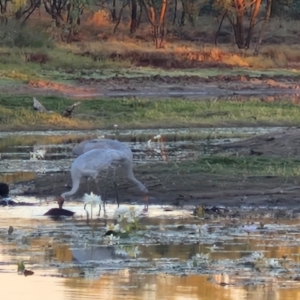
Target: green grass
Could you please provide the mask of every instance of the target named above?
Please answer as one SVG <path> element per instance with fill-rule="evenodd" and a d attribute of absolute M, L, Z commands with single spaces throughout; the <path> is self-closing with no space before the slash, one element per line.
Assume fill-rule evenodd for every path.
<path fill-rule="evenodd" d="M 229 76 L 246 75 L 252 77 L 256 77 L 261 75 L 272 76 L 281 75 L 279 76 L 299 77 L 300 71 L 289 69 L 269 69 L 265 70 L 244 68 L 232 68 L 225 69 L 213 68 L 165 70 L 159 68 L 145 67 L 132 67 L 132 63 L 128 60 L 110 59 L 109 56 L 100 56 L 96 59 L 89 55 L 83 55 L 84 51 L 71 47 L 62 47 L 58 45 L 51 45 L 51 47 L 46 45 L 39 47 L 28 47 L 25 42 L 25 46 L 19 47 L 8 47 L 5 45 L 0 48 L 0 79 L 13 79 L 27 82 L 28 80 L 37 79 L 52 80 L 56 82 L 63 82 L 73 80 L 79 77 L 89 79 L 109 79 L 117 75 L 128 78 L 148 77 L 157 75 L 174 77 L 181 76 L 198 76 L 204 78 L 219 76 Z M 44 64 L 28 61 L 29 54 L 40 54 L 48 57 L 48 61 Z"/>
<path fill-rule="evenodd" d="M 32 146 L 40 144 L 42 145 L 47 144 L 53 144 L 51 145 L 59 144 L 78 143 L 85 139 L 90 139 L 97 138 L 97 136 L 95 135 L 84 135 L 81 137 L 77 135 L 58 136 L 52 135 L 24 135 L 12 135 L 14 136 L 9 136 L 2 139 L 0 139 L 0 152 L 3 152 L 12 147 L 23 146 Z"/>
<path fill-rule="evenodd" d="M 252 156 L 242 157 L 231 157 L 219 155 L 215 155 L 207 157 L 202 157 L 193 161 L 187 161 L 176 163 L 171 162 L 167 164 L 154 166 L 150 169 L 152 174 L 164 172 L 164 169 L 170 173 L 177 173 L 181 175 L 190 174 L 207 174 L 235 176 L 274 176 L 287 177 L 300 176 L 300 159 L 286 158 L 272 158 Z"/>
<path fill-rule="evenodd" d="M 175 99 L 162 99 L 158 100 L 150 99 L 105 99 L 83 100 L 76 110 L 76 116 L 72 119 L 63 118 L 59 115 L 66 107 L 76 102 L 75 100 L 62 98 L 53 96 L 38 97 L 39 101 L 46 107 L 46 109 L 54 112 L 48 114 L 38 113 L 32 109 L 32 98 L 27 96 L 0 96 L 0 124 L 15 127 L 24 126 L 24 129 L 36 126 L 37 128 L 42 127 L 72 129 L 113 128 L 113 124 L 118 124 L 120 128 L 140 128 L 212 126 L 240 126 L 281 125 L 300 125 L 299 112 L 299 105 L 284 100 L 270 103 L 252 99 L 246 101 L 224 100 L 203 100 L 195 101 Z"/>

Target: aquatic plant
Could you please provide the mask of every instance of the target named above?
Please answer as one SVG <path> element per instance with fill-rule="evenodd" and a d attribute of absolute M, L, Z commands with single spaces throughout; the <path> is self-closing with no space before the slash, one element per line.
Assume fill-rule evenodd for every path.
<path fill-rule="evenodd" d="M 135 206 L 125 207 L 126 206 L 117 208 L 114 214 L 114 217 L 120 225 L 124 230 L 125 232 L 129 233 L 133 231 L 145 229 L 145 227 L 140 225 L 139 220 L 139 219 L 144 213 L 143 209 L 139 206 Z"/>
<path fill-rule="evenodd" d="M 102 202 L 101 196 L 96 195 L 92 192 L 89 194 L 85 193 L 83 197 L 84 205 L 84 209 L 87 211 L 85 208 L 86 208 L 86 205 L 91 205 L 91 219 L 93 216 L 93 209 L 97 204 L 99 207 L 99 215 L 100 215 L 102 204 L 103 206 L 103 200 Z M 88 212 L 87 213 L 88 215 Z"/>
<path fill-rule="evenodd" d="M 117 255 L 124 256 L 128 256 L 132 258 L 137 258 L 137 256 L 142 252 L 138 249 L 139 247 L 137 246 L 129 245 L 119 245 L 115 250 L 115 254 Z"/>
<path fill-rule="evenodd" d="M 187 265 L 190 269 L 194 267 L 207 266 L 208 266 L 210 259 L 210 253 L 205 254 L 203 253 L 197 253 L 197 254 L 187 261 Z"/>
<path fill-rule="evenodd" d="M 120 239 L 120 236 L 117 236 L 113 234 L 109 234 L 111 235 L 107 235 L 104 237 L 104 241 L 110 245 L 118 244 Z"/>

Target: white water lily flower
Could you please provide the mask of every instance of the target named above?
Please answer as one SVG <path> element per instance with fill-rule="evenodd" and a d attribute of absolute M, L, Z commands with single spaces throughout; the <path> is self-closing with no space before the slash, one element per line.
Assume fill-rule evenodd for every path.
<path fill-rule="evenodd" d="M 267 259 L 265 262 L 265 265 L 266 267 L 274 269 L 275 268 L 280 268 L 280 264 L 278 260 L 274 258 L 269 258 L 271 259 Z"/>
<path fill-rule="evenodd" d="M 138 258 L 136 257 L 142 252 L 138 250 L 138 246 L 137 245 L 134 249 L 133 255 L 134 253 L 134 258 Z"/>
<path fill-rule="evenodd" d="M 256 252 L 258 251 L 254 252 L 251 254 L 251 258 L 255 260 L 262 260 L 264 258 L 264 254 L 261 252 Z"/>
<path fill-rule="evenodd" d="M 208 233 L 208 226 L 209 225 L 205 224 L 201 226 L 200 230 L 202 235 L 207 235 Z"/>
<path fill-rule="evenodd" d="M 106 227 L 107 232 L 108 231 L 110 230 L 116 232 L 121 232 L 121 229 L 119 224 L 115 224 L 111 223 L 112 224 L 108 224 Z"/>
<path fill-rule="evenodd" d="M 139 206 L 131 206 L 129 207 L 121 207 L 117 208 L 114 214 L 114 218 L 116 218 L 118 222 L 120 222 L 124 219 L 128 219 L 127 220 L 129 223 L 134 222 L 134 219 L 137 218 L 143 214 L 143 208 L 142 208 Z"/>
<path fill-rule="evenodd" d="M 131 219 L 132 218 L 136 218 L 142 215 L 143 213 L 143 208 L 139 206 L 131 206 L 129 209 Z"/>
<path fill-rule="evenodd" d="M 113 234 L 109 235 L 110 242 L 111 241 L 116 241 L 120 240 L 120 237 L 119 236 L 115 236 Z"/>
<path fill-rule="evenodd" d="M 125 249 L 120 247 L 121 248 L 116 248 L 114 251 L 115 255 L 119 256 L 128 257 L 128 254 Z"/>
<path fill-rule="evenodd" d="M 33 152 L 30 151 L 30 160 L 32 160 L 43 159 L 45 156 L 46 152 L 47 151 L 43 149 L 39 149 L 37 150 L 36 150 Z"/>
<path fill-rule="evenodd" d="M 196 233 L 200 233 L 201 228 L 199 224 L 195 224 L 192 226 Z"/>
<path fill-rule="evenodd" d="M 95 207 L 97 205 L 102 206 L 103 202 L 101 198 L 101 196 L 96 195 L 92 192 L 89 194 L 85 193 L 83 198 L 84 202 L 85 205 L 89 204 L 93 207 Z"/>

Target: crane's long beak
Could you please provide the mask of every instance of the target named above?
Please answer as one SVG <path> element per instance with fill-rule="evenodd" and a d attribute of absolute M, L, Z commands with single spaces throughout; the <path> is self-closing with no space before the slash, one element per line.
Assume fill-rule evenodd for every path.
<path fill-rule="evenodd" d="M 62 209 L 64 202 L 64 198 L 60 196 L 58 196 L 57 199 L 56 199 L 60 210 L 61 209 Z"/>

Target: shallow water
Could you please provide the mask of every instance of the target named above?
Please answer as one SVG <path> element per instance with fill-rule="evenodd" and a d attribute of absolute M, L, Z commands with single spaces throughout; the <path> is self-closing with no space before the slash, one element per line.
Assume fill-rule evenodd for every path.
<path fill-rule="evenodd" d="M 245 232 L 249 218 L 239 218 L 229 221 L 227 217 L 216 217 L 206 220 L 191 216 L 192 207 L 167 211 L 161 206 L 151 206 L 148 215 L 142 216 L 139 221 L 143 226 L 143 230 L 134 231 L 117 241 L 105 237 L 105 225 L 113 222 L 113 217 L 116 206 L 107 205 L 107 218 L 96 216 L 96 208 L 92 219 L 87 222 L 86 215 L 81 202 L 68 203 L 65 208 L 76 212 L 74 217 L 54 220 L 41 215 L 54 205 L 33 197 L 15 197 L 17 201 L 27 201 L 35 205 L 28 207 L 0 207 L 0 265 L 1 299 L 94 299 L 119 299 L 124 296 L 130 299 L 242 299 L 296 299 L 300 296 L 298 276 L 300 264 L 300 246 L 299 219 L 287 220 L 275 220 L 271 212 L 263 219 L 250 219 L 256 225 L 249 235 Z M 31 277 L 17 274 L 17 261 L 24 261 L 26 269 L 35 272 Z M 232 208 L 232 212 L 243 209 L 250 216 L 252 211 L 245 208 Z M 13 232 L 8 234 L 8 226 L 13 226 Z M 257 228 L 260 222 L 266 223 L 262 228 Z M 255 253 L 261 255 L 260 259 L 253 258 Z"/>
<path fill-rule="evenodd" d="M 160 161 L 179 161 L 197 158 L 200 155 L 211 153 L 214 149 L 215 145 L 232 142 L 244 138 L 248 138 L 252 136 L 278 130 L 278 127 L 262 127 L 256 128 L 247 127 L 243 128 L 205 128 L 171 129 L 121 130 L 60 131 L 20 132 L 0 132 L 0 150 L 1 154 L 0 165 L 0 181 L 11 182 L 26 181 L 34 179 L 37 174 L 69 171 L 73 159 L 72 150 L 75 145 L 82 140 L 88 138 L 99 138 L 104 137 L 118 139 L 126 143 L 132 149 L 135 163 L 150 163 Z M 43 150 L 46 152 L 43 159 L 33 160 L 30 152 L 34 152 L 38 150 Z M 160 134 L 161 138 L 155 138 Z"/>
<path fill-rule="evenodd" d="M 106 226 L 115 222 L 113 218 L 116 206 L 111 204 L 107 206 L 107 218 L 97 216 L 97 208 L 93 209 L 93 218 L 88 221 L 86 213 L 81 202 L 67 202 L 65 208 L 76 212 L 74 217 L 55 220 L 42 215 L 55 205 L 52 198 L 40 198 L 20 196 L 13 196 L 13 200 L 31 203 L 32 206 L 0 207 L 0 291 L 1 299 L 45 300 L 92 299 L 119 299 L 124 296 L 128 299 L 219 299 L 223 300 L 260 299 L 297 299 L 300 295 L 300 256 L 300 222 L 296 214 L 290 220 L 279 220 L 275 218 L 276 207 L 267 213 L 265 217 L 257 218 L 258 213 L 265 207 L 246 207 L 232 208 L 223 215 L 213 215 L 207 219 L 192 216 L 192 207 L 166 209 L 159 206 L 150 206 L 148 215 L 139 218 L 140 230 L 134 231 L 118 240 L 105 236 Z M 61 131 L 53 132 L 28 132 L 18 135 L 10 133 L 0 133 L 0 147 L 2 154 L 0 165 L 0 181 L 12 182 L 27 181 L 47 173 L 68 171 L 73 159 L 71 151 L 78 138 L 85 136 L 99 137 L 104 135 L 113 136 L 115 131 L 96 131 L 85 132 Z M 192 138 L 186 139 L 181 135 L 187 131 L 174 130 L 123 131 L 120 140 L 124 140 L 133 150 L 135 163 L 150 162 L 163 160 L 162 145 L 166 151 L 167 160 L 193 159 L 205 151 L 212 151 L 215 144 L 228 142 L 237 138 L 270 132 L 279 128 L 258 128 L 224 129 L 224 138 L 205 138 L 204 131 L 210 137 L 217 129 L 191 129 L 197 135 Z M 30 160 L 30 152 L 38 149 L 46 149 L 46 156 L 40 160 Z M 25 268 L 34 272 L 32 276 L 25 277 L 22 272 L 17 273 L 17 263 L 24 260 Z M 172 138 L 159 142 L 152 139 L 149 147 L 148 139 L 158 134 L 172 134 Z M 231 217 L 236 211 L 241 212 L 243 217 Z M 13 226 L 13 233 L 8 233 L 9 226 Z M 260 222 L 265 223 L 261 228 Z"/>

